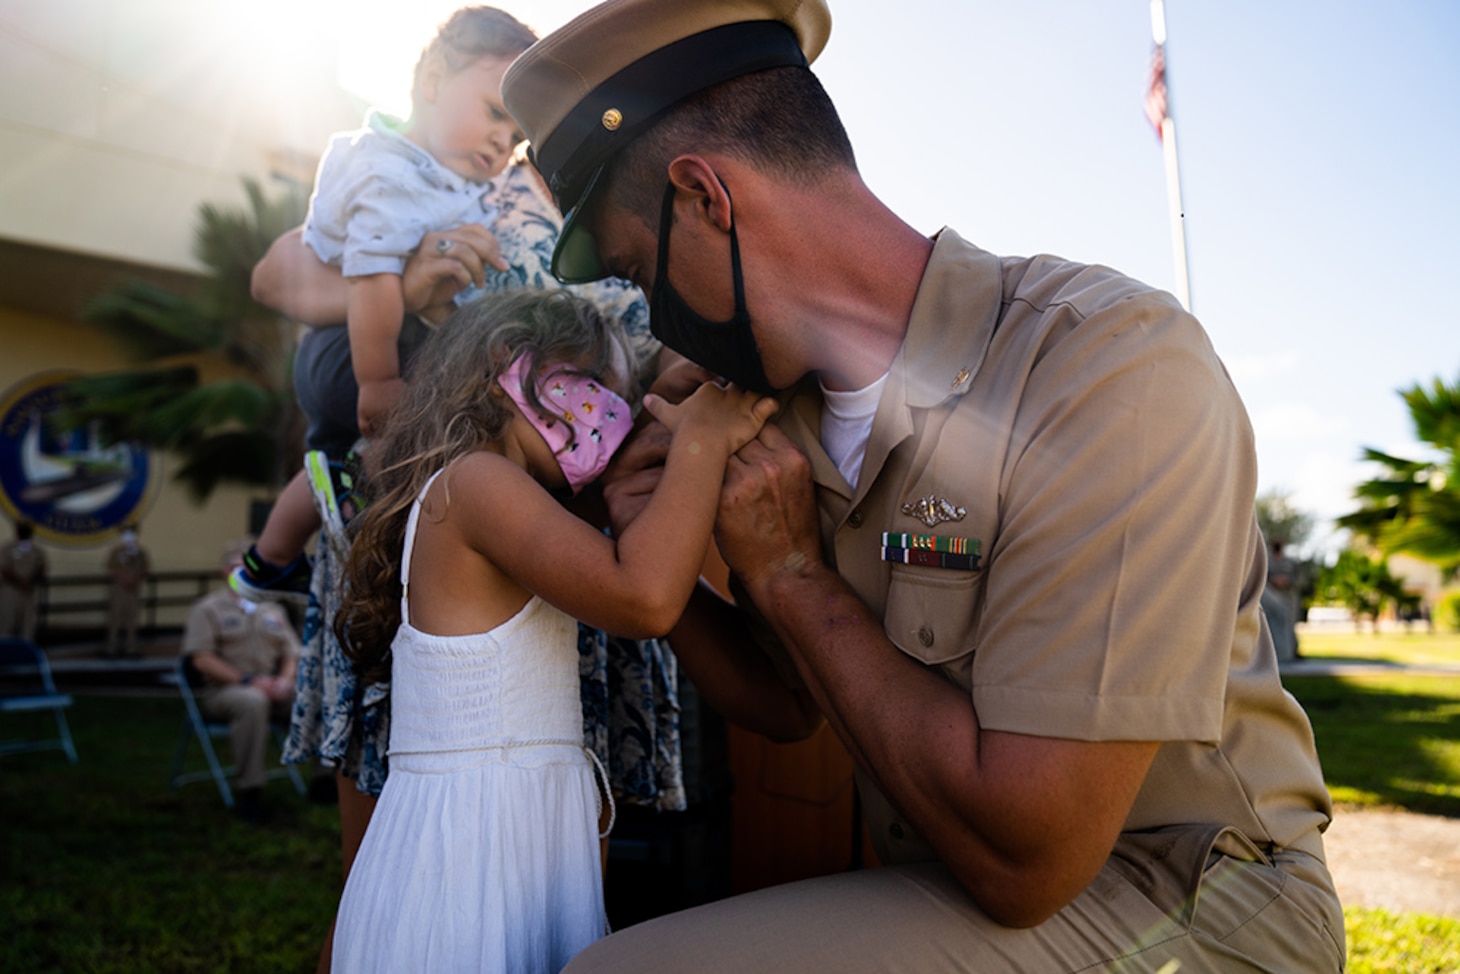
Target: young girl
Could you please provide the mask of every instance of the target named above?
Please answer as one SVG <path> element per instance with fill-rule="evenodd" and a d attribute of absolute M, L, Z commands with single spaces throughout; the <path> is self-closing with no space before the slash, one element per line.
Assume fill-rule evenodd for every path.
<path fill-rule="evenodd" d="M 349 593 L 335 624 L 342 643 L 363 670 L 389 669 L 393 699 L 389 776 L 342 896 L 334 944 L 334 970 L 555 971 L 605 930 L 597 841 L 603 794 L 582 741 L 575 619 L 633 637 L 666 633 L 684 609 L 706 554 L 727 458 L 760 431 L 775 402 L 708 384 L 677 407 L 648 395 L 644 407 L 675 434 L 661 483 L 641 515 L 616 543 L 566 510 L 557 501 L 597 477 L 630 427 L 626 343 L 588 304 L 561 291 L 481 301 L 460 309 L 423 349 L 414 381 L 372 448 L 373 485 L 348 568 Z"/>

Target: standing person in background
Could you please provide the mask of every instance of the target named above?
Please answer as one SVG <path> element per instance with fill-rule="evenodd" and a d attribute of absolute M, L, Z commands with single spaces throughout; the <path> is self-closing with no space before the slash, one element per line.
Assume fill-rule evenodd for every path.
<path fill-rule="evenodd" d="M 584 949 L 568 971 L 1084 972 L 1336 972 L 1344 968 L 1344 921 L 1321 841 L 1333 814 L 1306 715 L 1284 688 L 1260 609 L 1266 554 L 1255 516 L 1256 462 L 1251 423 L 1203 329 L 1173 297 L 1109 269 L 1048 257 L 996 257 L 946 228 L 930 238 L 894 214 L 864 183 L 834 105 L 808 66 L 830 36 L 830 13 L 822 0 L 608 0 L 541 40 L 507 71 L 503 94 L 568 217 L 553 264 L 562 281 L 626 275 L 650 295 L 653 333 L 700 365 L 750 388 L 783 390 L 779 418 L 729 462 L 715 536 L 738 585 L 733 606 L 702 590 L 669 637 L 685 670 L 722 715 L 775 738 L 803 737 L 827 721 L 852 754 L 878 867 L 764 890 L 627 927 Z M 658 477 L 664 433 L 650 428 L 624 449 L 604 495 L 623 528 Z M 956 194 L 958 159 L 928 162 Z"/>
<path fill-rule="evenodd" d="M 108 577 L 108 600 L 107 633 L 104 653 L 108 658 L 140 656 L 137 634 L 141 610 L 143 588 L 150 573 L 150 559 L 148 553 L 139 545 L 137 525 L 131 522 L 124 527 L 118 543 L 109 551 L 105 566 Z"/>
<path fill-rule="evenodd" d="M 0 636 L 16 636 L 34 642 L 37 627 L 39 591 L 45 580 L 47 572 L 47 561 L 45 553 L 33 540 L 34 528 L 30 521 L 20 520 L 14 526 L 15 538 L 0 547 Z"/>
<path fill-rule="evenodd" d="M 287 716 L 294 696 L 299 640 L 281 606 L 254 602 L 232 592 L 226 583 L 230 573 L 241 564 L 247 541 L 227 547 L 220 562 L 225 585 L 194 603 L 186 623 L 181 649 L 208 684 L 199 696 L 199 707 L 207 718 L 229 721 L 232 752 L 238 769 L 235 811 L 246 821 L 258 823 L 262 817 L 262 792 L 266 779 L 265 759 L 270 720 Z"/>
<path fill-rule="evenodd" d="M 1278 661 L 1289 662 L 1298 659 L 1298 644 L 1296 630 L 1299 608 L 1299 582 L 1297 562 L 1286 555 L 1284 541 L 1273 539 L 1268 560 L 1267 580 L 1261 601 L 1271 631 Z"/>

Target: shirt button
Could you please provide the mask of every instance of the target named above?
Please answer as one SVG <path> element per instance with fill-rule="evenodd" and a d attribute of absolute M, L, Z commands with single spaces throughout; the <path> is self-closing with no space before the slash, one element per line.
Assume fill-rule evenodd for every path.
<path fill-rule="evenodd" d="M 895 839 L 901 840 L 904 835 L 904 831 L 900 823 L 894 822 L 889 826 L 889 834 Z"/>
<path fill-rule="evenodd" d="M 918 632 L 918 638 L 921 644 L 925 647 L 931 647 L 934 642 L 934 632 L 929 626 L 922 626 Z"/>
<path fill-rule="evenodd" d="M 862 526 L 864 519 L 863 513 L 859 510 L 855 510 L 847 517 L 847 524 L 854 529 Z"/>

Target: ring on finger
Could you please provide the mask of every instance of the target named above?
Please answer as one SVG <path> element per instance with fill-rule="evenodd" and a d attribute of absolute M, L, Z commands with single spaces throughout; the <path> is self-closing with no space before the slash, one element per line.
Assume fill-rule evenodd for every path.
<path fill-rule="evenodd" d="M 438 253 L 444 255 L 453 247 L 454 241 L 444 238 L 436 242 L 435 248 Z"/>

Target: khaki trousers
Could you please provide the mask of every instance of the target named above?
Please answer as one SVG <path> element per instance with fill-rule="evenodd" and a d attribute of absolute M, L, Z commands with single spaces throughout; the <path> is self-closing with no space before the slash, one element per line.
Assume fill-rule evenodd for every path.
<path fill-rule="evenodd" d="M 34 642 L 38 619 L 38 593 L 33 589 L 27 593 L 7 585 L 0 585 L 0 636 L 16 636 Z"/>
<path fill-rule="evenodd" d="M 940 863 L 865 870 L 785 885 L 721 901 L 626 928 L 587 948 L 565 970 L 565 974 L 596 972 L 833 972 L 837 974 L 966 972 L 1200 974 L 1251 972 L 1334 974 L 1344 968 L 1344 919 L 1325 867 L 1317 858 L 1294 851 L 1279 852 L 1274 862 L 1254 850 L 1252 859 L 1214 851 L 1210 831 L 1178 838 L 1176 844 L 1118 850 L 1089 887 L 1055 917 L 1032 929 L 1008 929 L 990 921 Z"/>
<path fill-rule="evenodd" d="M 211 689 L 199 702 L 201 712 L 209 719 L 229 721 L 233 759 L 237 769 L 236 788 L 243 789 L 262 787 L 266 780 L 265 757 L 271 716 L 286 717 L 292 704 L 286 702 L 275 704 L 260 690 L 251 686 L 231 685 Z"/>
<path fill-rule="evenodd" d="M 137 633 L 142 598 L 140 590 L 128 590 L 114 587 L 109 596 L 105 653 L 110 657 L 124 651 L 127 655 L 134 655 L 138 652 Z"/>

